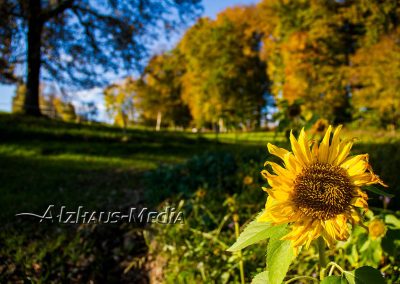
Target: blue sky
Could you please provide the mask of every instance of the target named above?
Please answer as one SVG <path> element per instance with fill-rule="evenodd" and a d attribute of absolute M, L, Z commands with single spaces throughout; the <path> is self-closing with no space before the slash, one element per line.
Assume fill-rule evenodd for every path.
<path fill-rule="evenodd" d="M 225 8 L 237 5 L 241 5 L 254 4 L 259 1 L 253 0 L 203 0 L 204 11 L 203 16 L 207 16 L 213 18 L 215 18 L 217 14 L 225 9 Z M 100 89 L 95 89 L 87 91 L 81 91 L 73 96 L 82 101 L 96 101 L 99 108 L 99 120 L 107 120 L 104 113 L 104 109 L 102 105 L 102 95 Z M 15 87 L 11 85 L 0 85 L 0 111 L 11 112 L 11 105 L 13 94 L 14 96 Z M 156 43 L 154 50 L 164 50 L 166 47 L 173 46 L 179 38 L 178 36 L 172 38 L 170 42 L 166 43 L 164 42 Z"/>

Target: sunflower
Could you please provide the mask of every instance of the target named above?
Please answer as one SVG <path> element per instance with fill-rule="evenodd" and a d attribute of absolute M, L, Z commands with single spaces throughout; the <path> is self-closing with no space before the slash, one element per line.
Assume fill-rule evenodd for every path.
<path fill-rule="evenodd" d="M 348 222 L 354 224 L 360 222 L 360 214 L 358 210 L 368 210 L 367 195 L 360 187 L 364 185 L 379 184 L 386 186 L 373 172 L 368 160 L 368 154 L 349 156 L 350 151 L 354 140 L 341 140 L 339 136 L 342 126 L 338 126 L 335 130 L 332 137 L 333 127 L 329 126 L 320 144 L 313 141 L 308 140 L 303 128 L 297 140 L 291 132 L 290 137 L 292 152 L 268 143 L 269 152 L 283 160 L 283 166 L 267 161 L 264 166 L 268 165 L 273 169 L 274 175 L 268 169 L 261 172 L 272 188 L 262 188 L 269 194 L 263 214 L 258 218 L 258 222 L 270 222 L 274 224 L 289 223 L 291 231 L 281 239 L 291 240 L 296 252 L 301 245 L 307 248 L 313 240 L 321 236 L 330 247 L 334 245 L 336 240 L 345 240 L 349 237 Z"/>
<path fill-rule="evenodd" d="M 329 122 L 325 119 L 318 119 L 313 125 L 311 129 L 311 132 L 314 134 L 323 134 L 325 132 L 329 125 Z"/>
<path fill-rule="evenodd" d="M 245 176 L 243 180 L 243 184 L 246 185 L 251 185 L 253 182 L 253 178 L 250 176 Z"/>
<path fill-rule="evenodd" d="M 374 240 L 384 236 L 386 232 L 386 228 L 385 224 L 382 220 L 378 219 L 375 219 L 371 221 L 368 226 L 370 238 Z"/>

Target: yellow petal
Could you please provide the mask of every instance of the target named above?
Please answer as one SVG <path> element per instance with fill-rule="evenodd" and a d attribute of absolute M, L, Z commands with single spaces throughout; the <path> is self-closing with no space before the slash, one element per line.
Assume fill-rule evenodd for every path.
<path fill-rule="evenodd" d="M 282 159 L 289 151 L 285 149 L 281 148 L 278 147 L 270 143 L 267 144 L 267 145 L 269 153 L 278 157 Z"/>
<path fill-rule="evenodd" d="M 263 187 L 262 189 L 268 193 L 268 195 L 275 199 L 279 201 L 284 201 L 288 200 L 290 196 L 288 192 L 283 190 L 276 190 L 269 188 Z"/>
<path fill-rule="evenodd" d="M 329 235 L 325 229 L 321 231 L 321 234 L 323 238 L 330 248 L 334 246 L 335 244 L 335 239 L 330 236 L 330 233 Z"/>
<path fill-rule="evenodd" d="M 292 231 L 281 239 L 292 240 L 293 247 L 301 246 L 305 244 L 307 248 L 313 239 L 317 238 L 319 235 L 321 230 L 319 224 L 319 220 L 314 220 L 311 218 L 304 218 L 300 221 L 292 225 Z"/>
<path fill-rule="evenodd" d="M 290 190 L 291 186 L 292 188 L 293 180 L 290 179 L 284 176 L 281 176 L 273 175 L 266 170 L 262 170 L 261 173 L 261 174 L 268 182 L 271 187 L 280 188 L 284 189 L 283 188 L 283 186 L 286 190 Z"/>
<path fill-rule="evenodd" d="M 298 140 L 299 145 L 302 152 L 305 158 L 308 163 L 312 162 L 311 152 L 310 150 L 310 146 L 307 139 L 306 134 L 303 127 L 300 133 Z"/>
<path fill-rule="evenodd" d="M 377 183 L 385 187 L 388 187 L 388 185 L 387 185 L 380 179 L 378 175 L 375 175 L 373 171 L 371 166 L 369 164 L 368 167 L 368 171 L 370 172 L 371 176 L 371 181 L 366 185 L 375 184 Z"/>
<path fill-rule="evenodd" d="M 265 210 L 265 214 L 263 214 L 261 220 L 267 221 L 271 221 L 272 223 L 277 224 L 292 222 L 296 221 L 298 218 L 298 213 L 291 201 L 279 201 L 269 196 L 266 203 Z"/>
<path fill-rule="evenodd" d="M 350 177 L 354 184 L 354 185 L 358 186 L 367 185 L 373 183 L 374 183 L 373 175 L 367 172 L 367 173 L 358 174 Z"/>
<path fill-rule="evenodd" d="M 334 220 L 334 224 L 336 228 L 336 229 L 339 233 L 339 234 L 337 239 L 342 240 L 346 240 L 349 236 L 348 228 L 347 223 L 347 218 L 345 214 L 338 214 Z"/>
<path fill-rule="evenodd" d="M 363 155 L 358 155 L 349 157 L 345 160 L 344 160 L 340 166 L 345 169 L 347 170 L 348 169 L 361 160 L 368 162 L 368 154 L 361 154 Z"/>
<path fill-rule="evenodd" d="M 298 236 L 299 237 L 294 240 L 293 241 L 293 246 L 300 246 L 307 242 L 308 234 L 305 232 L 304 232 Z"/>
<path fill-rule="evenodd" d="M 368 205 L 367 201 L 368 199 L 368 195 L 364 192 L 357 188 L 353 196 L 354 196 L 351 201 L 351 204 L 354 206 L 366 209 L 368 209 Z"/>
<path fill-rule="evenodd" d="M 313 228 L 312 230 L 308 232 L 308 237 L 307 241 L 305 245 L 306 249 L 308 249 L 312 241 L 314 240 L 320 235 L 322 227 L 319 220 L 315 220 L 312 226 Z"/>
<path fill-rule="evenodd" d="M 337 233 L 336 229 L 332 222 L 333 221 L 329 219 L 329 220 L 324 221 L 322 224 L 326 232 L 332 239 L 336 239 Z"/>
<path fill-rule="evenodd" d="M 264 165 L 264 166 L 269 165 L 271 166 L 273 170 L 277 175 L 286 177 L 291 179 L 295 179 L 296 177 L 292 172 L 288 170 L 273 162 L 271 162 L 267 161 Z"/>
<path fill-rule="evenodd" d="M 360 159 L 362 160 L 360 160 L 352 165 L 352 166 L 348 168 L 348 172 L 349 176 L 353 176 L 362 174 L 366 171 L 368 167 L 368 163 L 364 160 Z"/>
<path fill-rule="evenodd" d="M 361 220 L 360 215 L 357 211 L 353 209 L 351 212 L 351 218 L 354 224 L 355 223 L 360 223 Z"/>
<path fill-rule="evenodd" d="M 334 162 L 334 164 L 339 165 L 347 158 L 353 145 L 353 143 L 352 141 L 348 142 L 343 141 L 338 145 L 339 150 L 338 150 L 339 152 Z"/>
<path fill-rule="evenodd" d="M 303 167 L 299 162 L 294 156 L 293 154 L 289 152 L 285 155 L 283 161 L 284 159 L 285 166 L 288 170 L 296 175 L 300 173 L 302 171 Z"/>
<path fill-rule="evenodd" d="M 338 154 L 339 150 L 339 148 L 338 147 L 340 142 L 339 135 L 342 128 L 342 125 L 339 125 L 335 130 L 334 134 L 333 135 L 332 142 L 330 148 L 328 160 L 328 163 L 332 163 L 336 158 Z"/>
<path fill-rule="evenodd" d="M 321 143 L 319 147 L 319 157 L 318 155 L 319 162 L 324 163 L 326 163 L 328 159 L 329 151 L 329 145 L 330 135 L 332 130 L 332 126 L 329 126 Z"/>
<path fill-rule="evenodd" d="M 366 209 L 368 209 L 368 205 L 366 200 L 362 198 L 354 198 L 351 202 L 354 206 Z"/>
<path fill-rule="evenodd" d="M 274 205 L 278 203 L 275 199 L 268 197 L 265 205 L 265 209 L 261 215 L 257 219 L 258 222 L 271 222 L 272 220 L 271 216 L 270 215 L 270 208 L 274 206 Z"/>
<path fill-rule="evenodd" d="M 271 220 L 269 216 L 269 215 L 265 209 L 262 214 L 257 218 L 257 222 L 270 222 Z"/>
<path fill-rule="evenodd" d="M 292 149 L 294 154 L 296 158 L 302 166 L 304 166 L 308 164 L 308 161 L 304 155 L 298 142 L 291 131 L 290 134 L 290 140 Z"/>
<path fill-rule="evenodd" d="M 304 231 L 306 229 L 312 224 L 313 220 L 312 218 L 307 217 L 303 218 L 300 221 L 293 224 L 291 232 L 290 232 L 281 239 L 288 239 L 286 240 L 293 239 L 297 239 Z"/>

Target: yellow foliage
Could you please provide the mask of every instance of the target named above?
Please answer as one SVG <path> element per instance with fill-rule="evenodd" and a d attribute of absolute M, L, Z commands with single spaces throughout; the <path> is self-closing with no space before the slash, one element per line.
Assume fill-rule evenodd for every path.
<path fill-rule="evenodd" d="M 352 58 L 352 68 L 350 68 L 350 72 L 352 83 L 355 87 L 353 90 L 353 103 L 359 109 L 372 109 L 376 111 L 379 116 L 388 123 L 396 124 L 400 117 L 400 28 L 392 33 L 384 36 L 374 45 L 361 48 Z"/>

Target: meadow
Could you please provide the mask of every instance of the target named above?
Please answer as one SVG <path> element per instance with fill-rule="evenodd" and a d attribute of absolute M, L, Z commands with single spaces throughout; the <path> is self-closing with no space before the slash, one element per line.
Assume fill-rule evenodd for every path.
<path fill-rule="evenodd" d="M 64 276 L 76 283 L 105 280 L 109 283 L 146 283 L 150 280 L 171 283 L 240 283 L 239 269 L 240 259 L 244 260 L 244 275 L 248 282 L 264 264 L 265 249 L 258 246 L 243 251 L 243 259 L 225 250 L 235 242 L 235 224 L 242 228 L 263 208 L 266 196 L 260 187 L 266 183 L 260 176 L 264 161 L 270 157 L 266 149 L 266 143 L 271 142 L 283 145 L 287 143 L 284 135 L 271 132 L 208 133 L 202 134 L 167 131 L 156 132 L 144 129 L 128 129 L 124 131 L 118 128 L 99 124 L 74 124 L 51 120 L 0 114 L 0 165 L 1 195 L 0 202 L 2 227 L 0 235 L 0 282 L 16 282 L 51 283 Z M 81 205 L 88 209 L 99 210 L 108 208 L 122 209 L 134 206 L 161 208 L 170 205 L 177 207 L 185 213 L 185 225 L 105 224 L 101 225 L 89 224 L 84 225 L 40 223 L 35 218 L 14 216 L 21 212 L 43 212 L 49 204 L 75 209 Z M 355 267 L 361 263 L 376 266 L 388 274 L 388 283 L 395 283 L 399 278 L 399 266 L 395 261 L 399 256 L 399 228 L 396 224 L 400 213 L 396 211 L 400 203 L 398 197 L 382 199 L 378 194 L 370 193 L 370 206 L 374 214 L 383 218 L 388 215 L 393 216 L 388 233 L 383 240 L 363 248 L 368 254 L 358 255 L 351 246 L 359 245 L 354 239 L 338 248 L 339 254 L 330 251 L 331 258 L 342 257 L 338 261 L 346 268 Z M 374 169 L 390 187 L 388 191 L 395 195 L 400 191 L 398 169 L 400 165 L 400 133 L 357 131 L 346 130 L 345 136 L 358 138 L 353 153 L 368 152 Z M 312 249 L 294 262 L 288 275 L 313 275 L 318 256 Z M 361 230 L 352 238 L 367 238 Z"/>

